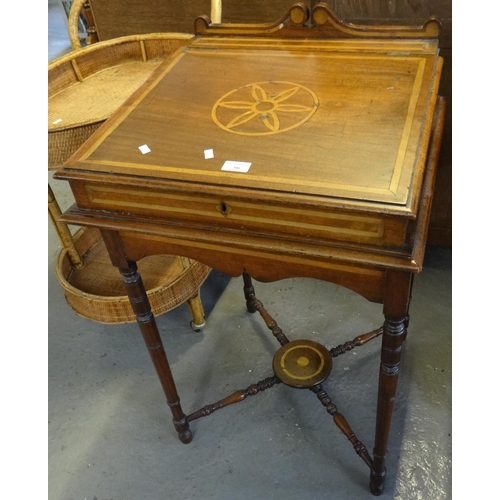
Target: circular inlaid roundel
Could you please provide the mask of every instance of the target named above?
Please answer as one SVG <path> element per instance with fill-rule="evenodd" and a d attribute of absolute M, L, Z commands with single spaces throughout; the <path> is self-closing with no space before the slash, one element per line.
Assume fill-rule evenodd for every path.
<path fill-rule="evenodd" d="M 229 92 L 220 98 L 215 104 L 212 110 L 212 118 L 219 127 L 234 134 L 254 136 L 275 134 L 291 130 L 306 122 L 315 112 L 319 105 L 318 97 L 305 86 L 290 82 L 270 81 L 249 84 Z"/>
<path fill-rule="evenodd" d="M 298 388 L 309 388 L 325 380 L 328 376 L 332 367 L 332 360 L 329 351 L 322 345 L 312 341 L 306 340 L 298 340 L 286 344 L 279 349 L 276 353 L 273 360 L 273 368 L 276 375 L 282 382 L 290 386 Z"/>

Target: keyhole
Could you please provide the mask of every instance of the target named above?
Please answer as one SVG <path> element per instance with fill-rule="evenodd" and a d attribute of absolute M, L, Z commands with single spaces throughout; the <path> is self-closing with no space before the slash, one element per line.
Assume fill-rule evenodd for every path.
<path fill-rule="evenodd" d="M 218 207 L 220 212 L 223 216 L 227 216 L 228 214 L 228 210 L 227 206 L 224 202 L 220 202 Z"/>

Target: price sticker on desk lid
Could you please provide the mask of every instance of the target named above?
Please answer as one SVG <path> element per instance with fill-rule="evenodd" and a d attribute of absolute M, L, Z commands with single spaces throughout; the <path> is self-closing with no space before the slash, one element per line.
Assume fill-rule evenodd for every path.
<path fill-rule="evenodd" d="M 230 161 L 226 161 L 223 165 L 221 169 L 221 170 L 225 171 L 236 172 L 247 173 L 252 163 L 248 162 Z"/>

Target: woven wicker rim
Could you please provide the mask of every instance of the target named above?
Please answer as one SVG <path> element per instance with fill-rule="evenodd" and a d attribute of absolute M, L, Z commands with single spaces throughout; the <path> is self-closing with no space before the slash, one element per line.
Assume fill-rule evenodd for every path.
<path fill-rule="evenodd" d="M 71 285 L 61 271 L 64 259 L 68 258 L 67 255 L 67 250 L 63 248 L 59 253 L 56 263 L 56 275 L 64 289 L 73 294 L 83 296 L 104 302 L 108 302 L 113 303 L 122 301 L 128 303 L 130 302 L 127 296 L 102 296 L 83 291 Z M 167 285 L 164 284 L 147 290 L 147 294 L 150 295 L 154 294 L 165 288 L 165 286 L 174 286 L 178 281 L 182 280 L 184 275 L 190 271 L 188 267 L 184 272 L 180 274 L 172 281 Z"/>
<path fill-rule="evenodd" d="M 110 47 L 125 43 L 137 41 L 158 40 L 169 40 L 176 39 L 189 40 L 194 37 L 194 35 L 183 33 L 149 33 L 151 34 L 137 35 L 129 35 L 100 42 L 75 50 L 56 59 L 48 64 L 48 69 L 49 71 L 64 63 L 69 62 L 73 59 L 82 55 L 106 49 L 106 47 Z"/>
<path fill-rule="evenodd" d="M 69 63 L 73 65 L 74 71 L 78 71 L 77 68 L 79 60 L 90 60 L 91 57 L 96 57 L 101 53 L 105 54 L 107 50 L 116 49 L 121 46 L 125 46 L 129 44 L 145 42 L 158 42 L 163 40 L 170 41 L 187 41 L 193 38 L 192 35 L 179 33 L 154 33 L 154 34 L 126 36 L 107 41 L 102 42 L 80 49 L 76 50 L 57 59 L 48 65 L 49 84 L 51 81 L 50 73 L 55 71 L 58 67 Z M 58 126 L 49 126 L 49 132 L 51 133 L 73 128 L 75 126 L 81 126 L 93 123 L 97 120 L 87 119 L 82 119 L 81 121 L 69 125 L 65 124 Z M 85 81 L 89 76 L 95 77 L 101 73 L 108 71 L 116 65 L 105 67 L 83 78 Z M 68 87 L 65 87 L 49 95 L 50 99 L 67 90 Z M 108 115 L 99 117 L 99 119 L 108 119 Z M 171 54 L 165 53 L 162 58 L 167 58 Z M 151 60 L 144 60 L 143 63 L 154 62 Z M 151 72 L 156 68 L 152 67 Z M 161 60 L 156 63 L 160 64 Z"/>
<path fill-rule="evenodd" d="M 63 270 L 69 259 L 68 251 L 64 248 L 59 252 L 56 262 L 55 274 L 65 293 L 66 299 L 74 311 L 81 317 L 102 323 L 113 324 L 131 323 L 135 321 L 135 316 L 132 312 L 127 295 L 109 296 L 103 296 L 83 291 L 69 283 L 68 279 Z M 191 266 L 186 268 L 173 279 L 168 282 L 147 290 L 147 294 L 151 304 L 151 308 L 156 315 L 169 311 L 179 306 L 195 295 L 210 273 L 211 268 L 194 260 Z M 88 247 L 78 249 L 83 253 L 90 250 L 101 239 L 91 234 L 84 234 L 92 228 L 80 228 L 75 235 L 75 241 L 78 247 L 79 240 L 84 236 L 89 236 Z M 172 289 L 177 289 L 175 301 L 165 302 L 165 293 Z M 90 304 L 98 305 L 97 309 L 93 309 Z M 192 282 L 190 286 L 186 287 L 190 282 Z M 118 315 L 122 319 L 117 319 Z M 79 306 L 75 305 L 78 301 Z M 167 303 L 171 306 L 166 307 Z"/>
<path fill-rule="evenodd" d="M 74 51 L 55 60 L 48 65 L 49 96 L 48 155 L 49 169 L 59 168 L 69 159 L 98 128 L 148 77 L 161 63 L 191 39 L 192 35 L 180 33 L 154 33 L 150 34 L 127 36 L 102 42 Z M 129 78 L 119 78 L 114 86 L 114 68 L 121 68 L 122 74 L 129 75 Z M 113 90 L 111 94 L 98 92 L 109 85 Z M 66 114 L 66 120 L 54 120 L 62 112 L 60 119 Z M 92 92 L 93 88 L 97 93 L 94 98 Z"/>
<path fill-rule="evenodd" d="M 62 248 L 58 256 L 56 263 L 56 274 L 59 280 L 65 289 L 75 294 L 84 295 L 88 297 L 111 302 L 116 302 L 116 300 L 122 300 L 128 304 L 129 300 L 127 296 L 122 296 L 108 297 L 92 294 L 87 292 L 83 292 L 69 283 L 61 271 L 63 262 L 67 254 L 67 249 Z M 173 285 L 182 279 L 183 275 L 189 272 L 189 268 L 187 268 L 173 280 L 169 284 L 169 286 Z M 152 288 L 147 291 L 148 294 L 153 294 L 163 289 L 165 284 Z M 79 237 L 89 228 L 80 228 L 75 235 L 74 239 L 78 241 Z"/>

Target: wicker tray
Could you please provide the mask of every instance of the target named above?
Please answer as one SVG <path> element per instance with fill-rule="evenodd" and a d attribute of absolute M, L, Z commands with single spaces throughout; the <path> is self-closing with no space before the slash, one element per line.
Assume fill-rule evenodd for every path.
<path fill-rule="evenodd" d="M 79 269 L 74 268 L 65 248 L 60 252 L 56 264 L 56 275 L 64 291 L 66 300 L 76 313 L 88 319 L 103 323 L 130 323 L 136 320 L 127 296 L 117 296 L 117 290 L 124 290 L 119 272 L 111 263 L 99 231 L 93 228 L 80 228 L 74 236 L 75 247 L 81 255 L 84 266 Z M 153 312 L 156 316 L 196 297 L 200 287 L 210 273 L 210 268 L 196 261 L 182 257 L 167 255 L 157 255 L 141 259 L 138 264 Z"/>
<path fill-rule="evenodd" d="M 162 61 L 186 43 L 193 36 L 188 34 L 174 34 L 167 33 L 123 37 L 95 44 L 72 52 L 48 64 L 48 138 L 49 168 L 54 169 L 62 165 L 119 106 L 146 80 Z"/>

